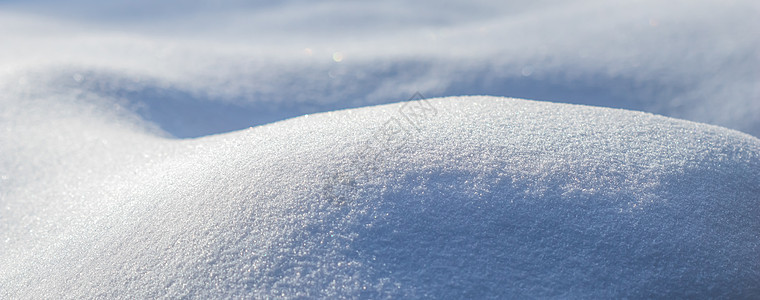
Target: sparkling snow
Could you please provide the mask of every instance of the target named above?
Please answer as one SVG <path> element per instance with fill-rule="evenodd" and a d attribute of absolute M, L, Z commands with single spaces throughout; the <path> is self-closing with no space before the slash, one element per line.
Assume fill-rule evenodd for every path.
<path fill-rule="evenodd" d="M 93 127 L 59 115 L 61 110 L 51 112 L 41 142 L 31 158 L 19 148 L 3 158 L 3 170 L 9 170 L 3 189 L 1 292 L 9 298 L 60 297 L 257 297 L 444 297 L 459 296 L 468 298 L 546 296 L 587 298 L 728 296 L 738 297 L 758 294 L 760 242 L 760 139 L 731 130 L 632 111 L 491 97 L 466 97 L 427 100 L 311 115 L 241 131 L 190 140 L 167 139 L 109 123 L 105 117 L 92 116 Z M 25 125 L 26 131 L 11 131 L 4 139 L 27 139 L 37 128 Z"/>
<path fill-rule="evenodd" d="M 0 299 L 293 298 L 760 298 L 760 64 L 760 2 L 747 0 L 717 1 L 592 0 L 556 1 L 267 1 L 91 1 L 8 0 L 0 2 Z"/>

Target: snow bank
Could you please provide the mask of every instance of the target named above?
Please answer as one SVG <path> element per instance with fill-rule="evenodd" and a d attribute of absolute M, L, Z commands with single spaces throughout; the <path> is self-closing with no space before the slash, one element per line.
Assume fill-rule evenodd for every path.
<path fill-rule="evenodd" d="M 695 1 L 624 0 L 612 2 L 589 0 L 559 1 L 382 1 L 279 1 L 275 2 L 219 1 L 209 4 L 198 1 L 92 1 L 5 0 L 0 3 L 0 73 L 1 81 L 40 88 L 63 86 L 116 99 L 176 137 L 195 137 L 236 130 L 306 114 L 401 101 L 418 91 L 429 97 L 483 94 L 630 109 L 723 126 L 760 136 L 760 71 L 760 36 L 750 28 L 760 28 L 760 2 L 751 0 Z M 48 81 L 36 80 L 40 74 L 54 78 Z"/>
<path fill-rule="evenodd" d="M 463 97 L 410 102 L 310 115 L 236 132 L 189 140 L 163 139 L 93 107 L 59 104 L 28 115 L 44 115 L 44 119 L 22 124 L 24 117 L 2 119 L 9 129 L 0 136 L 3 147 L 0 229 L 0 298 L 46 298 L 262 297 L 488 297 L 653 298 L 702 296 L 740 298 L 760 295 L 760 140 L 733 130 L 632 111 L 489 97 Z"/>

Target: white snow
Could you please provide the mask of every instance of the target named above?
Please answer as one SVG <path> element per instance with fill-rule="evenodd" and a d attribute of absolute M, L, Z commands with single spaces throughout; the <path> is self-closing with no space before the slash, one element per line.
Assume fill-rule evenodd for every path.
<path fill-rule="evenodd" d="M 242 1 L 91 1 L 10 0 L 0 2 L 0 299 L 161 298 L 603 298 L 758 298 L 760 291 L 760 55 L 760 2 L 747 0 L 715 1 L 595 0 L 553 1 L 286 1 L 249 3 Z M 417 92 L 432 99 L 401 103 Z"/>
<path fill-rule="evenodd" d="M 601 1 L 414 1 L 353 2 L 339 1 L 289 1 L 249 4 L 238 1 L 215 1 L 215 5 L 184 1 L 91 1 L 57 2 L 31 0 L 0 3 L 0 81 L 11 83 L 25 82 L 36 89 L 50 87 L 71 89 L 115 99 L 176 137 L 194 137 L 235 130 L 310 113 L 401 101 L 418 91 L 429 97 L 485 94 L 631 109 L 724 126 L 760 137 L 760 91 L 757 84 L 760 80 L 760 35 L 750 28 L 760 28 L 760 2 L 748 0 L 726 1 L 687 1 L 625 0 L 612 3 Z M 339 63 L 332 58 L 339 52 L 343 58 Z"/>
<path fill-rule="evenodd" d="M 665 297 L 741 297 L 759 294 L 760 246 L 760 139 L 719 127 L 624 110 L 490 97 L 461 97 L 402 103 L 310 115 L 241 131 L 189 140 L 165 139 L 124 124 L 98 110 L 38 109 L 47 119 L 13 127 L 2 136 L 2 146 L 34 148 L 4 150 L 3 168 L 0 294 L 3 298 L 48 298 L 263 297 L 503 297 L 640 298 Z"/>

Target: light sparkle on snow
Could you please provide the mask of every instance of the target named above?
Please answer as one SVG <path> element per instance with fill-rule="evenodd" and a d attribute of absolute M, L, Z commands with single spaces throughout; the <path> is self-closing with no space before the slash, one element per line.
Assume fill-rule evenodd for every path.
<path fill-rule="evenodd" d="M 547 296 L 557 293 L 580 298 L 638 297 L 664 295 L 750 295 L 755 292 L 758 215 L 760 140 L 726 129 L 629 111 L 488 97 L 470 97 L 429 100 L 313 115 L 232 133 L 190 140 L 163 139 L 122 123 L 125 116 L 105 117 L 98 109 L 89 114 L 78 105 L 54 108 L 42 101 L 33 113 L 46 118 L 48 123 L 22 123 L 32 115 L 19 115 L 18 132 L 3 136 L 2 145 L 35 145 L 35 152 L 12 150 L 0 162 L 15 171 L 19 179 L 3 187 L 2 250 L 1 295 L 20 299 L 42 294 L 74 298 L 103 295 L 130 297 L 220 297 L 315 296 L 398 297 L 467 295 L 475 297 Z M 408 138 L 392 145 L 372 137 L 390 117 L 404 118 L 405 106 L 427 104 L 437 113 L 409 127 Z M 344 179 L 355 179 L 338 202 L 322 196 L 326 185 L 344 183 L 328 176 L 338 171 Z M 381 150 L 375 159 L 353 155 L 366 149 L 368 140 Z M 705 289 L 714 281 L 739 283 Z"/>

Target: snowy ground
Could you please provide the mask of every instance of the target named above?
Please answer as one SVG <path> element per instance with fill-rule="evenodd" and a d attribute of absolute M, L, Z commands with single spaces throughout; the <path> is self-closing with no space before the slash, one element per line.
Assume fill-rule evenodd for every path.
<path fill-rule="evenodd" d="M 286 297 L 547 297 L 580 298 L 748 297 L 760 294 L 760 99 L 760 5 L 750 1 L 619 1 L 535 1 L 524 3 L 287 1 L 250 4 L 235 0 L 210 4 L 182 1 L 71 1 L 64 3 L 39 0 L 0 3 L 0 298 L 21 298 Z M 548 102 L 489 97 L 457 97 L 389 104 L 420 96 L 490 95 L 536 99 Z"/>
<path fill-rule="evenodd" d="M 214 5 L 173 1 L 111 1 L 107 3 L 30 1 L 0 4 L 0 26 L 4 42 L 0 52 L 0 69 L 4 83 L 50 94 L 66 89 L 116 101 L 177 137 L 191 137 L 239 129 L 309 113 L 407 100 L 416 91 L 428 97 L 481 94 L 635 109 L 732 128 L 760 136 L 760 54 L 760 36 L 754 28 L 760 28 L 760 5 L 753 1 L 634 1 L 533 1 L 529 4 L 488 2 L 426 2 L 386 1 L 382 3 L 334 1 L 293 1 L 259 4 L 229 1 Z"/>

